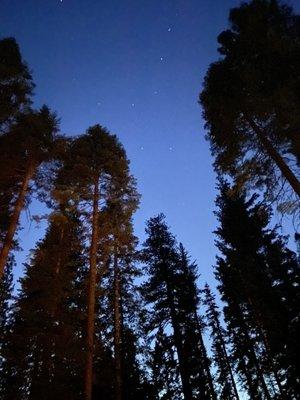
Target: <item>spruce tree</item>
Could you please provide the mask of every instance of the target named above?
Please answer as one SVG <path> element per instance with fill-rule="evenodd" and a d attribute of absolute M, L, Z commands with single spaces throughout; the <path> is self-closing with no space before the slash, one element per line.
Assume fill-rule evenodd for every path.
<path fill-rule="evenodd" d="M 210 363 L 204 343 L 203 336 L 205 325 L 198 312 L 200 301 L 199 291 L 196 284 L 198 276 L 197 271 L 197 264 L 191 263 L 187 252 L 180 242 L 178 250 L 178 285 L 177 289 L 178 307 L 178 313 L 184 336 L 184 350 L 191 381 L 191 386 L 193 389 L 193 396 L 196 398 L 200 396 L 205 399 L 216 399 L 216 395 L 212 375 L 210 369 Z"/>
<path fill-rule="evenodd" d="M 226 346 L 226 333 L 220 322 L 220 312 L 215 301 L 215 297 L 212 292 L 208 284 L 206 284 L 203 291 L 205 297 L 204 302 L 207 308 L 206 315 L 207 324 L 210 329 L 212 344 L 213 358 L 217 373 L 216 381 L 217 381 L 219 388 L 219 399 L 230 400 L 234 399 L 239 400 L 239 396 L 230 360 Z"/>
<path fill-rule="evenodd" d="M 179 382 L 180 377 L 178 369 L 178 364 L 175 355 L 175 350 L 172 336 L 167 335 L 162 326 L 158 328 L 158 329 L 155 335 L 155 342 L 154 347 L 150 352 L 150 356 L 148 365 L 151 371 L 152 378 L 152 382 L 155 392 L 155 399 L 172 400 L 178 400 L 182 398 L 181 393 L 181 388 Z"/>
<path fill-rule="evenodd" d="M 76 290 L 79 273 L 84 264 L 82 242 L 82 231 L 77 215 L 63 207 L 53 213 L 45 237 L 37 245 L 31 256 L 30 262 L 25 265 L 25 275 L 21 280 L 21 290 L 16 301 L 13 321 L 9 337 L 9 343 L 6 350 L 4 370 L 13 372 L 8 377 L 4 399 L 25 399 L 32 400 L 39 399 L 64 398 L 77 399 L 83 391 L 81 385 L 82 368 L 81 361 L 83 356 L 82 329 L 78 329 L 78 322 L 82 318 L 81 309 L 77 305 Z"/>
<path fill-rule="evenodd" d="M 11 255 L 2 280 L 0 282 L 0 397 L 4 394 L 5 389 L 6 377 L 7 372 L 4 367 L 6 361 L 5 359 L 5 355 L 8 343 L 9 332 L 11 327 L 12 320 L 13 296 L 13 277 L 12 270 L 14 263 L 14 259 L 13 255 Z"/>
<path fill-rule="evenodd" d="M 295 379 L 295 361 L 287 349 L 291 348 L 290 342 L 294 341 L 293 336 L 298 329 L 295 317 L 295 302 L 299 302 L 298 285 L 299 274 L 296 255 L 291 252 L 285 247 L 283 239 L 273 230 L 269 230 L 267 226 L 270 221 L 270 212 L 263 203 L 255 203 L 256 195 L 247 200 L 245 194 L 232 190 L 226 182 L 221 182 L 220 187 L 220 195 L 217 201 L 219 209 L 217 213 L 220 226 L 216 232 L 218 237 L 217 245 L 222 255 L 217 259 L 216 273 L 222 298 L 226 305 L 224 309 L 225 317 L 232 340 L 234 357 L 237 361 L 237 366 L 247 382 L 249 393 L 254 391 L 264 393 L 264 397 L 271 398 L 271 391 L 275 391 L 283 398 L 297 392 L 297 379 Z M 256 389 L 250 382 L 258 382 Z M 252 377 L 246 377 L 252 372 Z"/>
<path fill-rule="evenodd" d="M 143 257 L 146 264 L 146 272 L 149 278 L 143 285 L 143 291 L 146 304 L 151 307 L 149 314 L 148 330 L 154 332 L 161 326 L 168 327 L 173 331 L 172 339 L 178 360 L 178 368 L 182 385 L 182 393 L 185 399 L 193 399 L 200 396 L 204 399 L 214 399 L 215 395 L 208 360 L 201 333 L 201 325 L 197 311 L 199 301 L 195 281 L 195 266 L 189 264 L 187 256 L 182 246 L 178 249 L 177 242 L 164 221 L 164 216 L 160 215 L 148 220 L 146 231 L 148 236 L 144 244 Z"/>

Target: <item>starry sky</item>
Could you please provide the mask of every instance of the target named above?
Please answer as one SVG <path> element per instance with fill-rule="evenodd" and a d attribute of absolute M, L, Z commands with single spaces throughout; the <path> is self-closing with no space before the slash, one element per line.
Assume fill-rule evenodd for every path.
<path fill-rule="evenodd" d="M 131 170 L 137 179 L 139 192 L 142 196 L 140 208 L 135 217 L 135 232 L 143 242 L 145 222 L 148 218 L 160 212 L 164 212 L 172 230 L 188 249 L 192 258 L 197 260 L 203 280 L 213 284 L 212 267 L 216 252 L 212 231 L 217 227 L 214 215 L 215 181 L 209 147 L 205 139 L 200 107 L 197 100 L 204 76 L 209 64 L 217 58 L 217 35 L 226 28 L 229 8 L 239 5 L 239 0 L 0 0 L 0 37 L 13 36 L 18 41 L 24 58 L 31 68 L 36 86 L 34 100 L 37 107 L 45 103 L 56 111 L 61 121 L 61 132 L 67 135 L 76 135 L 82 133 L 91 125 L 98 123 L 105 126 L 119 137 L 124 146 L 131 161 Z M 43 234 L 45 222 L 37 226 L 29 220 L 31 215 L 45 212 L 44 207 L 33 200 L 28 212 L 23 212 L 22 221 L 24 228 L 19 234 L 23 251 L 18 256 L 17 276 L 22 273 L 22 263 L 28 255 L 29 250 Z M 290 2 L 300 12 L 300 1 L 294 0 Z M 290 224 L 286 222 L 283 234 L 292 231 Z"/>

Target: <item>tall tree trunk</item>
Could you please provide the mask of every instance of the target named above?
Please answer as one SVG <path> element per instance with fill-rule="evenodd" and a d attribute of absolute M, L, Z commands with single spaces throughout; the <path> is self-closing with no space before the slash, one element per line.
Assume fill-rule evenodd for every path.
<path fill-rule="evenodd" d="M 206 350 L 205 345 L 203 340 L 202 331 L 199 320 L 199 318 L 196 310 L 195 312 L 195 317 L 197 324 L 199 336 L 201 351 L 201 352 L 203 359 L 206 376 L 207 382 L 209 389 L 211 399 L 216 400 L 217 400 L 217 396 L 216 395 L 212 377 L 210 369 L 209 361 Z"/>
<path fill-rule="evenodd" d="M 32 163 L 28 167 L 24 176 L 22 184 L 19 191 L 18 196 L 14 205 L 13 212 L 9 221 L 8 229 L 6 234 L 4 240 L 0 253 L 0 279 L 2 279 L 4 271 L 13 242 L 14 235 L 16 231 L 18 224 L 21 212 L 24 206 L 25 202 L 26 195 L 28 190 L 29 183 L 33 176 L 35 169 Z"/>
<path fill-rule="evenodd" d="M 267 153 L 275 163 L 281 172 L 283 176 L 289 183 L 292 188 L 296 194 L 300 197 L 300 182 L 286 163 L 282 157 L 272 144 L 270 141 L 258 125 L 249 117 L 245 116 L 246 119 L 253 130 Z"/>
<path fill-rule="evenodd" d="M 120 290 L 120 273 L 118 263 L 117 250 L 115 245 L 114 254 L 114 347 L 115 369 L 115 400 L 122 400 L 122 374 L 121 351 L 121 332 L 122 326 L 120 304 L 120 299 L 121 295 Z"/>
<path fill-rule="evenodd" d="M 90 247 L 89 262 L 89 279 L 87 305 L 87 326 L 86 349 L 87 354 L 86 358 L 85 375 L 85 400 L 92 400 L 93 371 L 94 336 L 95 324 L 95 298 L 96 286 L 97 264 L 97 255 L 99 239 L 99 229 L 98 222 L 99 212 L 99 176 L 96 176 L 94 182 L 93 204 L 92 219 L 92 235 Z"/>
<path fill-rule="evenodd" d="M 179 370 L 181 378 L 184 398 L 186 400 L 191 400 L 193 399 L 190 385 L 190 381 L 189 376 L 187 372 L 185 364 L 185 360 L 183 348 L 183 341 L 175 307 L 174 297 L 171 289 L 168 283 L 168 278 L 166 281 L 168 301 L 170 310 L 171 318 L 172 325 L 174 333 L 174 340 L 178 358 Z"/>

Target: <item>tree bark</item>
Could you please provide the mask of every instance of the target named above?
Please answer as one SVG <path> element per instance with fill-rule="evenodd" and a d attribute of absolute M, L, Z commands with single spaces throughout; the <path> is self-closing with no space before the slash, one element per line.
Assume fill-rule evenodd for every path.
<path fill-rule="evenodd" d="M 271 158 L 275 163 L 281 172 L 283 176 L 289 183 L 292 188 L 296 194 L 300 197 L 300 182 L 286 163 L 282 157 L 272 144 L 270 141 L 258 125 L 249 117 L 245 116 L 246 119 L 258 138 L 266 152 Z"/>
<path fill-rule="evenodd" d="M 87 354 L 86 358 L 85 375 L 85 400 L 92 400 L 93 371 L 94 336 L 95 324 L 95 300 L 96 286 L 97 264 L 97 255 L 99 239 L 99 228 L 98 224 L 99 210 L 99 176 L 96 176 L 94 182 L 93 204 L 92 219 L 92 235 L 90 247 L 89 262 L 89 280 L 87 304 L 87 326 L 86 349 Z"/>
<path fill-rule="evenodd" d="M 29 183 L 33 176 L 35 170 L 34 165 L 30 164 L 27 169 L 15 203 L 14 206 L 13 212 L 9 221 L 8 229 L 6 234 L 4 240 L 0 253 L 0 280 L 3 277 L 4 271 L 13 242 L 13 240 L 18 224 L 21 212 L 24 206 L 25 202 L 26 195 L 28 190 Z"/>
<path fill-rule="evenodd" d="M 121 320 L 120 299 L 121 294 L 120 291 L 120 273 L 118 265 L 117 251 L 115 247 L 114 252 L 114 347 L 115 369 L 115 400 L 122 400 L 122 373 L 121 350 L 121 328 L 122 324 Z"/>

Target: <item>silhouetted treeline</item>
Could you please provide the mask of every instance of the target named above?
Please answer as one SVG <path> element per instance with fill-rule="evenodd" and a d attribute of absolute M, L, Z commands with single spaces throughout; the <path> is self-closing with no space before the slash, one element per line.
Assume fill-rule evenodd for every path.
<path fill-rule="evenodd" d="M 279 200 L 281 209 L 299 215 L 299 167 L 300 32 L 299 17 L 288 7 L 273 0 L 252 0 L 230 11 L 230 28 L 219 36 L 221 59 L 210 66 L 200 98 L 202 103 L 218 176 L 218 193 L 216 201 L 216 262 L 214 268 L 218 292 L 201 280 L 201 271 L 171 231 L 162 213 L 146 222 L 146 240 L 140 247 L 134 233 L 133 217 L 139 205 L 139 196 L 126 153 L 118 138 L 101 125 L 92 126 L 79 136 L 64 136 L 59 133 L 59 119 L 46 105 L 37 110 L 32 107 L 33 79 L 13 37 L 0 40 L 0 303 L 0 398 L 4 400 L 102 399 L 131 400 L 240 400 L 246 396 L 252 400 L 298 399 L 300 391 L 299 338 L 300 267 L 297 255 L 287 247 L 287 239 L 271 226 L 272 208 L 269 201 Z M 20 249 L 17 232 L 21 229 L 20 216 L 33 199 L 43 202 L 47 220 L 47 230 L 29 254 L 16 292 L 13 271 L 16 264 L 15 255 Z M 291 190 L 286 192 L 280 185 L 279 178 L 287 181 Z"/>

